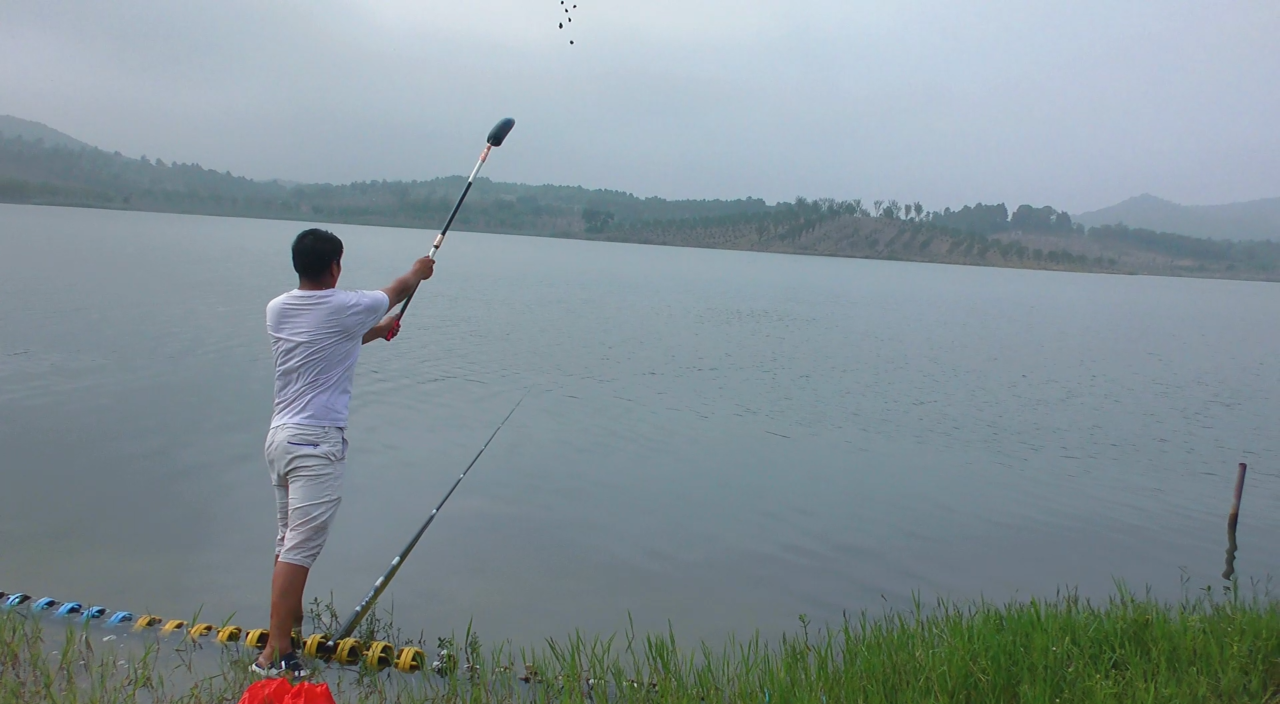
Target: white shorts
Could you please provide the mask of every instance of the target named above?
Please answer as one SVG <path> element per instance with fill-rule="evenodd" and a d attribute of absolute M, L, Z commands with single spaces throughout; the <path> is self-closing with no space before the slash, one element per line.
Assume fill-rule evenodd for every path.
<path fill-rule="evenodd" d="M 340 428 L 286 424 L 270 429 L 265 443 L 265 455 L 271 480 L 276 492 L 278 528 L 275 550 L 277 559 L 310 568 L 321 552 L 340 503 L 347 448 L 344 429 Z"/>

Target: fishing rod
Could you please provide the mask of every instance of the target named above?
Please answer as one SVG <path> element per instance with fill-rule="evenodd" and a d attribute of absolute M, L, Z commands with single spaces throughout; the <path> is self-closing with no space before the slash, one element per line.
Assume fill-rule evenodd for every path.
<path fill-rule="evenodd" d="M 328 645 L 332 647 L 342 640 L 350 637 L 359 623 L 372 607 L 432 522 L 445 503 L 502 428 L 522 402 L 532 388 L 529 388 L 495 430 L 463 472 L 402 551 L 393 559 L 389 568 L 374 584 L 372 589 L 356 608 Z"/>
<path fill-rule="evenodd" d="M 527 390 L 489 438 L 443 498 L 402 551 L 393 559 L 390 567 L 375 583 L 371 590 L 355 609 L 330 643 L 330 646 L 350 636 L 384 590 L 445 503 L 527 395 Z M 492 149 L 501 145 L 516 124 L 513 118 L 504 118 L 495 125 L 487 136 L 486 145 L 459 198 L 427 256 L 433 260 L 472 186 L 475 178 L 486 161 Z M 402 319 L 419 285 L 415 284 L 396 317 L 397 323 Z M 390 340 L 397 331 L 393 330 L 387 333 L 386 339 Z"/>
<path fill-rule="evenodd" d="M 486 161 L 492 148 L 500 146 L 516 124 L 513 118 L 504 118 L 497 123 L 490 132 L 486 141 L 486 145 L 461 194 L 443 228 L 435 240 L 427 258 L 434 259 L 436 254 L 443 242 L 446 234 L 451 226 L 474 182 L 476 176 Z M 416 284 L 404 301 L 399 312 L 396 317 L 397 322 L 402 319 L 417 289 L 418 284 Z M 386 336 L 387 341 L 392 339 L 395 331 L 389 331 Z"/>

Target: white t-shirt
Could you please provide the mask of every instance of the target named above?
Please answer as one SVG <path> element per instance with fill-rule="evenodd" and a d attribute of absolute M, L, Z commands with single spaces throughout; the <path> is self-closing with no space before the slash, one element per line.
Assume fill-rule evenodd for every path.
<path fill-rule="evenodd" d="M 363 335 L 381 320 L 391 307 L 387 295 L 381 291 L 351 291 L 335 289 L 312 291 L 294 289 L 270 301 L 266 308 L 266 323 L 275 362 L 275 398 L 271 428 L 287 423 L 318 426 L 346 427 L 354 370 L 362 345 Z"/>

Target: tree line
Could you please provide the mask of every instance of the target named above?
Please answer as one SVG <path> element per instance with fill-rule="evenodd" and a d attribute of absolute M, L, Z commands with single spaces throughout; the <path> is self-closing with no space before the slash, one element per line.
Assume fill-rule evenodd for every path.
<path fill-rule="evenodd" d="M 1020 205 L 1011 212 L 1005 203 L 967 205 L 959 209 L 928 210 L 918 201 L 804 198 L 770 204 L 756 197 L 731 200 L 669 200 L 604 189 L 497 182 L 481 177 L 454 227 L 461 230 L 638 241 L 736 243 L 731 246 L 799 246 L 820 229 L 828 239 L 876 230 L 864 245 L 877 256 L 920 256 L 963 257 L 980 261 L 995 253 L 1002 261 L 1078 267 L 1118 266 L 1124 255 L 1103 255 L 1109 251 L 1144 252 L 1156 257 L 1251 271 L 1271 271 L 1280 268 L 1280 245 L 1267 242 L 1224 242 L 1117 225 L 1086 228 L 1052 206 Z M 410 181 L 361 181 L 344 184 L 293 184 L 254 180 L 201 166 L 144 157 L 136 159 L 94 148 L 71 148 L 0 135 L 0 201 L 84 206 L 343 223 L 435 228 L 446 219 L 466 181 L 462 175 Z M 904 228 L 909 226 L 914 253 L 901 250 Z M 869 229 L 856 223 L 880 223 Z"/>

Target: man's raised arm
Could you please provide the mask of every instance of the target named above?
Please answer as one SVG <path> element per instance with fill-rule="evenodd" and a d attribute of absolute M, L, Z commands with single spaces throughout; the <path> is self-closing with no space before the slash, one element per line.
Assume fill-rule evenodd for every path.
<path fill-rule="evenodd" d="M 391 284 L 381 290 L 388 296 L 389 302 L 388 311 L 405 300 L 416 287 L 420 281 L 430 278 L 433 272 L 434 260 L 425 256 L 415 261 L 410 271 L 394 280 Z"/>
<path fill-rule="evenodd" d="M 416 261 L 410 271 L 394 280 L 391 284 L 380 290 L 387 295 L 389 302 L 387 315 L 376 325 L 366 332 L 362 337 L 362 345 L 378 339 L 393 339 L 398 332 L 399 326 L 398 316 L 390 312 L 395 306 L 404 301 L 420 282 L 430 277 L 433 273 L 434 261 L 428 257 L 422 257 Z"/>

